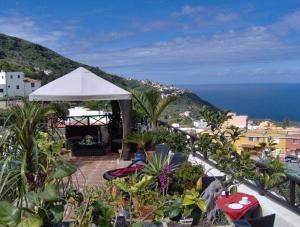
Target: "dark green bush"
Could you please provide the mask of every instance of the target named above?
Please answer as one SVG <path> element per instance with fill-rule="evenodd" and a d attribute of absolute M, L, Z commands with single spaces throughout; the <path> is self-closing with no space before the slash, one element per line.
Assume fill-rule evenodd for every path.
<path fill-rule="evenodd" d="M 174 152 L 184 152 L 186 149 L 187 144 L 186 139 L 186 138 L 183 134 L 175 132 L 171 132 L 166 129 L 167 128 L 161 127 L 159 127 L 153 131 L 153 145 L 164 143 L 168 144 L 170 150 Z"/>

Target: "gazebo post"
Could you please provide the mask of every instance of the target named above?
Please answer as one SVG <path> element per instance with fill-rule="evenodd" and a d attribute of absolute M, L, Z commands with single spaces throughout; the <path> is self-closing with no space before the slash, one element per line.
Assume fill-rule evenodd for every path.
<path fill-rule="evenodd" d="M 131 133 L 132 119 L 132 100 L 119 100 L 119 103 L 122 114 L 123 133 L 123 139 L 124 139 Z M 131 149 L 130 144 L 122 142 L 122 158 L 125 160 L 129 160 L 131 157 Z"/>

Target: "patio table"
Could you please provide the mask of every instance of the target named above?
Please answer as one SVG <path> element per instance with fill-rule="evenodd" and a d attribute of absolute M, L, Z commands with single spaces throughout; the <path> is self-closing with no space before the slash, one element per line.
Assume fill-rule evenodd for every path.
<path fill-rule="evenodd" d="M 247 214 L 247 212 L 251 211 L 259 206 L 259 202 L 258 201 L 254 196 L 244 193 L 236 193 L 231 195 L 230 194 L 227 198 L 224 196 L 219 196 L 216 202 L 218 208 L 223 210 L 229 217 L 230 219 L 235 220 L 241 219 L 243 216 Z M 234 203 L 239 203 L 240 200 L 241 202 L 242 197 L 248 197 L 248 199 L 250 202 L 249 204 L 245 205 L 240 209 L 232 209 L 228 207 L 229 204 Z"/>

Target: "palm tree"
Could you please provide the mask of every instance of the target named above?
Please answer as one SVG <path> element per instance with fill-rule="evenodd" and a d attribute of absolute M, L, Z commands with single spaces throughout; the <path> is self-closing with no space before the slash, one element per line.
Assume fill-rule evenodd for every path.
<path fill-rule="evenodd" d="M 276 150 L 276 144 L 273 138 L 272 137 L 268 137 L 270 138 L 267 138 L 267 142 L 263 142 L 259 143 L 260 153 L 261 151 L 262 158 L 266 158 L 270 156 L 271 153 L 275 150 Z"/>
<path fill-rule="evenodd" d="M 129 143 L 137 144 L 139 150 L 143 152 L 145 151 L 145 146 L 146 144 L 151 142 L 153 138 L 153 136 L 152 132 L 143 132 L 141 133 L 133 133 L 129 135 L 128 136 L 124 141 L 124 142 Z"/>
<path fill-rule="evenodd" d="M 175 100 L 175 96 L 171 95 L 162 96 L 160 93 L 154 90 L 151 90 L 147 92 L 132 91 L 133 96 L 144 112 L 149 118 L 150 119 L 152 128 L 156 128 L 157 124 L 157 122 L 161 114 L 171 102 Z"/>
<path fill-rule="evenodd" d="M 232 143 L 234 144 L 241 136 L 243 132 L 244 131 L 240 128 L 232 125 L 227 128 L 227 133 L 228 133 Z"/>

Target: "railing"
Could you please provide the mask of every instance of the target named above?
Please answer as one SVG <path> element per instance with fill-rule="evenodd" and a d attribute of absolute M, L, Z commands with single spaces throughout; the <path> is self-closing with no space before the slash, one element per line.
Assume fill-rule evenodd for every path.
<path fill-rule="evenodd" d="M 258 192 L 262 192 L 263 190 L 264 195 L 277 202 L 283 206 L 296 213 L 300 215 L 300 177 L 287 173 L 286 172 L 286 177 L 280 182 L 265 190 L 258 187 L 253 181 L 249 180 L 246 181 L 246 185 L 250 186 L 254 190 Z M 165 122 L 159 121 L 159 125 L 166 127 L 170 131 L 178 133 L 185 135 L 187 139 L 187 143 L 192 150 L 194 142 L 197 140 L 197 136 L 191 134 L 172 126 Z M 216 163 L 198 152 L 195 152 L 194 155 L 213 166 L 217 168 Z M 254 161 L 254 163 L 259 170 L 266 169 L 266 167 L 263 163 Z"/>
<path fill-rule="evenodd" d="M 111 114 L 105 114 L 101 115 L 97 115 L 77 116 L 72 116 L 57 118 L 51 118 L 49 119 L 49 123 L 51 128 L 64 128 L 64 127 L 69 125 L 76 126 L 91 126 L 102 125 L 106 125 L 110 123 L 112 119 L 111 116 Z"/>

